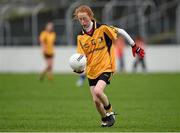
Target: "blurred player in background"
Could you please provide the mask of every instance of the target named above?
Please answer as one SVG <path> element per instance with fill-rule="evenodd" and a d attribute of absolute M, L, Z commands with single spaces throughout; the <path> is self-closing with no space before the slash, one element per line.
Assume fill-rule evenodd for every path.
<path fill-rule="evenodd" d="M 115 41 L 116 55 L 118 62 L 118 71 L 121 72 L 125 72 L 125 68 L 124 55 L 125 41 L 123 37 L 117 37 L 119 38 Z"/>
<path fill-rule="evenodd" d="M 76 19 L 78 19 L 81 26 L 82 26 L 82 30 L 81 31 L 77 37 L 77 52 L 83 54 L 85 54 L 87 58 L 86 75 L 88 79 L 91 93 L 94 102 L 96 106 L 96 108 L 99 113 L 101 117 L 102 122 L 101 125 L 103 127 L 108 127 L 112 126 L 115 122 L 115 115 L 113 111 L 112 106 L 108 98 L 104 92 L 104 90 L 107 84 L 110 84 L 110 82 L 112 75 L 115 71 L 115 52 L 114 48 L 113 43 L 117 38 L 118 34 L 120 34 L 125 37 L 132 47 L 133 57 L 137 54 L 142 57 L 144 56 L 144 50 L 137 46 L 131 38 L 127 33 L 127 32 L 122 29 L 117 28 L 103 24 L 100 24 L 96 22 L 94 18 L 94 14 L 90 8 L 91 7 L 89 7 L 85 5 L 80 5 L 82 6 L 77 7 L 74 14 Z M 82 73 L 85 71 L 81 70 L 83 71 L 74 71 L 77 73 Z"/>
<path fill-rule="evenodd" d="M 146 67 L 145 58 L 141 58 L 137 56 L 133 65 L 133 72 L 136 72 L 137 70 L 137 66 L 141 64 L 143 72 L 146 72 L 147 71 Z M 138 44 L 136 45 L 144 49 L 145 47 L 145 43 L 142 37 L 141 36 L 137 36 L 135 39 L 135 43 Z"/>
<path fill-rule="evenodd" d="M 56 37 L 56 33 L 54 31 L 54 24 L 52 22 L 48 22 L 45 27 L 45 30 L 40 33 L 40 38 L 39 36 L 40 42 L 40 43 L 42 50 L 44 58 L 46 62 L 46 66 L 44 70 L 43 71 L 40 76 L 40 80 L 43 80 L 47 74 L 48 80 L 50 80 L 51 82 L 52 78 L 52 74 L 53 64 L 54 52 L 54 48 Z"/>

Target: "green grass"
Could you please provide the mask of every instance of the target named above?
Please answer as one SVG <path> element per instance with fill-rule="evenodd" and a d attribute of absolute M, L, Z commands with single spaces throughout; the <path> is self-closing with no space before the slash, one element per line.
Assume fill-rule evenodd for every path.
<path fill-rule="evenodd" d="M 38 75 L 34 74 L 0 74 L 0 131 L 75 131 L 94 131 L 98 132 L 125 131 L 137 131 L 135 132 L 144 131 L 180 131 L 180 74 L 120 74 L 115 75 L 111 81 L 111 85 L 107 87 L 106 92 L 115 110 L 118 114 L 116 124 L 110 128 L 100 128 L 100 118 L 95 109 L 89 90 L 87 80 L 85 85 L 81 88 L 76 88 L 75 83 L 78 77 L 77 75 L 68 75 L 64 74 L 56 75 L 53 82 L 38 82 Z"/>

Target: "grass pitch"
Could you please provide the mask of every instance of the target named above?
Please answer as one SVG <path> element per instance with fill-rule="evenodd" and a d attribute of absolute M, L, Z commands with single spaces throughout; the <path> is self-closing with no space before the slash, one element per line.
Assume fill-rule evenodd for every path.
<path fill-rule="evenodd" d="M 87 80 L 83 87 L 79 88 L 74 85 L 78 77 L 77 75 L 63 74 L 55 75 L 53 82 L 39 82 L 37 74 L 0 74 L 0 131 L 70 131 L 85 131 L 108 132 L 115 131 L 119 132 L 124 131 L 159 131 L 180 131 L 180 74 L 145 74 L 147 75 L 139 74 L 116 74 L 111 81 L 111 85 L 106 88 L 106 92 L 112 104 L 114 109 L 118 114 L 116 118 L 116 124 L 110 128 L 100 128 L 100 118 L 95 109 L 89 90 Z"/>

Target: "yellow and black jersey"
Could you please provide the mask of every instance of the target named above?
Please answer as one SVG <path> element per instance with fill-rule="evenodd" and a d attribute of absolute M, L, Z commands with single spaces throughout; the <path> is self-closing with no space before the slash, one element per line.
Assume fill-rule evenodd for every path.
<path fill-rule="evenodd" d="M 44 43 L 47 50 L 46 53 L 43 54 L 52 55 L 54 54 L 54 45 L 56 38 L 56 33 L 55 32 L 51 32 L 43 31 L 40 33 L 40 37 L 39 37 L 41 42 L 43 42 Z"/>
<path fill-rule="evenodd" d="M 88 78 L 93 79 L 97 78 L 100 75 L 104 72 L 114 72 L 115 70 L 115 55 L 113 42 L 116 38 L 117 40 L 117 32 L 116 28 L 107 25 L 101 24 L 99 24 L 94 21 L 93 22 L 93 31 L 92 35 L 88 35 L 83 29 L 81 32 L 77 37 L 77 52 L 83 54 L 85 54 L 87 58 L 87 62 L 86 73 Z"/>

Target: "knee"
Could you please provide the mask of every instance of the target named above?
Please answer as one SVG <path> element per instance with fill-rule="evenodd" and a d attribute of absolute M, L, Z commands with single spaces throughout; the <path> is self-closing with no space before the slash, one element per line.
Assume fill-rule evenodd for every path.
<path fill-rule="evenodd" d="M 52 70 L 52 65 L 48 65 L 47 70 L 50 71 Z"/>
<path fill-rule="evenodd" d="M 103 92 L 99 89 L 95 89 L 94 92 L 96 96 L 97 97 L 101 97 L 102 93 Z"/>

